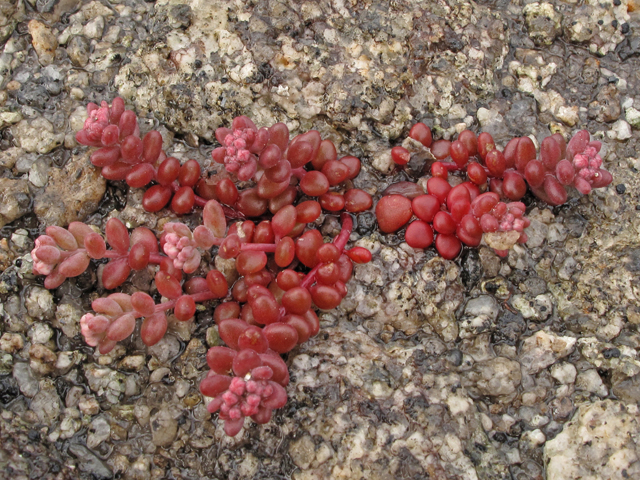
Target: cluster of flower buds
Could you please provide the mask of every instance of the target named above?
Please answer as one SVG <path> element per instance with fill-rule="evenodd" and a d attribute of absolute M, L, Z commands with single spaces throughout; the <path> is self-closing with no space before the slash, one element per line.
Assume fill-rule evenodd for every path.
<path fill-rule="evenodd" d="M 113 180 L 123 180 L 140 176 L 144 171 L 149 172 L 162 154 L 162 138 L 159 132 L 151 131 L 141 140 L 140 131 L 135 113 L 130 110 L 125 110 L 124 100 L 119 97 L 113 100 L 111 108 L 104 100 L 100 106 L 94 103 L 88 104 L 87 109 L 88 116 L 82 129 L 75 135 L 78 143 L 89 146 L 100 147 L 91 154 L 91 162 L 96 166 L 102 168 L 101 173 L 105 178 Z"/>
<path fill-rule="evenodd" d="M 524 229 L 531 223 L 524 217 L 525 205 L 518 201 L 526 195 L 527 185 L 537 197 L 552 205 L 564 204 L 567 199 L 567 187 L 573 186 L 579 193 L 587 194 L 594 188 L 604 187 L 612 182 L 612 175 L 602 168 L 602 159 L 598 154 L 602 143 L 590 140 L 589 133 L 585 130 L 577 132 L 567 145 L 561 134 L 555 134 L 543 140 L 538 159 L 534 142 L 528 137 L 513 138 L 502 151 L 497 148 L 491 135 L 485 132 L 477 136 L 469 130 L 462 131 L 455 141 L 440 140 L 433 142 L 431 130 L 422 123 L 417 123 L 409 132 L 409 140 L 428 148 L 436 161 L 431 164 L 431 177 L 426 183 L 427 194 L 418 186 L 410 182 L 401 182 L 388 187 L 376 207 L 376 214 L 381 231 L 388 233 L 397 231 L 409 222 L 413 215 L 418 218 L 407 227 L 405 238 L 408 244 L 415 248 L 426 248 L 434 243 L 434 230 L 436 250 L 445 258 L 454 259 L 461 250 L 462 245 L 478 246 L 483 239 L 501 256 L 505 256 L 513 245 L 528 241 Z M 391 149 L 392 160 L 399 165 L 406 165 L 411 159 L 411 152 L 402 145 Z M 468 179 L 453 188 L 447 178 L 450 171 L 465 171 Z M 501 199 L 513 201 L 505 203 Z"/>
<path fill-rule="evenodd" d="M 557 134 L 544 139 L 541 145 L 540 158 L 530 160 L 523 168 L 525 177 L 533 193 L 539 198 L 552 205 L 559 205 L 565 203 L 567 199 L 567 192 L 566 187 L 573 186 L 580 193 L 586 195 L 590 193 L 593 188 L 602 188 L 612 183 L 612 177 L 610 173 L 602 168 L 602 159 L 599 154 L 601 147 L 601 141 L 590 141 L 589 131 L 583 130 L 576 133 L 566 145 L 562 136 Z"/>
<path fill-rule="evenodd" d="M 225 422 L 224 429 L 228 436 L 236 436 L 244 426 L 245 417 L 250 417 L 258 424 L 265 424 L 271 419 L 272 410 L 280 408 L 286 404 L 287 396 L 285 388 L 289 382 L 289 373 L 286 365 L 280 356 L 274 352 L 264 348 L 260 354 L 252 344 L 252 348 L 246 348 L 238 351 L 222 346 L 212 347 L 207 354 L 207 362 L 211 370 L 201 383 L 200 388 L 203 395 L 213 398 L 206 407 L 211 414 L 220 410 L 220 418 Z"/>

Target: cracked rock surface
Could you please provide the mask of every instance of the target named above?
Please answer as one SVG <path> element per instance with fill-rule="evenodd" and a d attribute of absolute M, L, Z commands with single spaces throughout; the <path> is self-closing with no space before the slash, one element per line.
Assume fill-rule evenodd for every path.
<path fill-rule="evenodd" d="M 627 479 L 640 477 L 638 406 L 640 402 L 640 206 L 640 6 L 634 0 L 595 1 L 325 0 L 0 0 L 0 478 L 85 479 L 319 479 Z M 100 229 L 114 215 L 132 228 L 142 224 L 158 232 L 171 214 L 149 214 L 140 208 L 141 191 L 104 180 L 88 162 L 88 150 L 74 141 L 86 117 L 85 104 L 119 97 L 138 113 L 142 132 L 159 129 L 172 156 L 197 159 L 205 167 L 216 144 L 213 130 L 244 114 L 262 126 L 284 121 L 294 134 L 314 128 L 333 141 L 341 155 L 358 155 L 364 166 L 354 185 L 377 197 L 394 181 L 420 179 L 427 157 L 414 160 L 405 172 L 393 168 L 388 149 L 403 142 L 412 123 L 426 122 L 438 138 L 451 139 L 464 129 L 490 132 L 501 147 L 513 136 L 528 135 L 538 143 L 551 133 L 571 134 L 586 127 L 603 145 L 604 166 L 613 173 L 614 184 L 554 208 L 526 196 L 529 241 L 501 259 L 487 246 L 466 250 L 453 262 L 407 246 L 403 232 L 381 235 L 370 212 L 359 214 L 351 242 L 372 250 L 373 262 L 357 266 L 341 307 L 321 315 L 321 333 L 286 356 L 291 376 L 288 403 L 264 427 L 248 423 L 240 435 L 228 439 L 216 417 L 208 414 L 197 385 L 206 371 L 205 350 L 220 341 L 209 304 L 199 310 L 194 324 L 174 326 L 162 341 L 148 349 L 135 337 L 102 356 L 81 342 L 79 320 L 102 290 L 98 263 L 49 294 L 31 272 L 30 250 L 45 226 L 81 220 Z M 128 292 L 148 288 L 154 272 L 137 272 L 122 288 Z M 329 235 L 336 220 L 328 215 L 320 229 Z"/>

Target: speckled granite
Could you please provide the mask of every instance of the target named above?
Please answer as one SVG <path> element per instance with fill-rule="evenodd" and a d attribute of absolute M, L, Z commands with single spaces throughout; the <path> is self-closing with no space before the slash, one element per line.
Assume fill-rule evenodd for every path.
<path fill-rule="evenodd" d="M 625 479 L 639 476 L 638 404 L 640 400 L 640 296 L 639 135 L 640 121 L 640 17 L 636 0 L 532 2 L 528 1 L 230 0 L 4 0 L 0 10 L 0 477 L 56 479 L 245 479 Z M 466 251 L 454 262 L 408 248 L 401 235 L 380 235 L 371 213 L 360 214 L 351 241 L 374 252 L 372 263 L 357 266 L 342 307 L 321 315 L 322 333 L 288 355 L 292 383 L 288 386 L 289 402 L 267 426 L 248 426 L 237 438 L 228 438 L 203 405 L 197 384 L 206 367 L 205 349 L 219 340 L 209 306 L 198 311 L 195 324 L 174 324 L 166 339 L 149 349 L 136 339 L 101 357 L 81 343 L 78 320 L 99 292 L 97 267 L 50 293 L 32 276 L 29 252 L 41 227 L 82 219 L 100 227 L 112 215 L 132 226 L 156 228 L 172 216 L 148 214 L 139 207 L 141 193 L 105 182 L 93 172 L 73 135 L 83 123 L 85 102 L 110 100 L 118 94 L 141 115 L 141 129 L 159 128 L 173 155 L 208 164 L 215 128 L 244 113 L 263 126 L 283 120 L 293 132 L 314 128 L 333 140 L 340 153 L 360 156 L 364 169 L 354 184 L 376 196 L 392 181 L 420 178 L 426 156 L 411 162 L 406 172 L 394 171 L 388 152 L 417 120 L 431 125 L 437 138 L 451 138 L 464 128 L 491 132 L 500 146 L 515 135 L 530 135 L 538 142 L 552 131 L 569 135 L 585 127 L 603 142 L 605 164 L 615 177 L 612 186 L 552 209 L 528 197 L 529 241 L 502 260 L 486 247 Z M 148 288 L 152 273 L 137 272 L 124 289 Z M 330 236 L 335 230 L 335 219 L 327 216 L 321 229 Z"/>

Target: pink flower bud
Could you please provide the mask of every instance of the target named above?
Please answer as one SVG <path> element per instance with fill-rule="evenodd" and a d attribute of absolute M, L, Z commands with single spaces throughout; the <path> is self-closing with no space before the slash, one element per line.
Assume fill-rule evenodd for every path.
<path fill-rule="evenodd" d="M 253 393 L 257 393 L 259 387 L 257 382 L 252 380 L 250 380 L 246 382 L 246 388 L 247 392 Z"/>
<path fill-rule="evenodd" d="M 251 406 L 256 407 L 259 405 L 261 401 L 261 397 L 257 395 L 253 394 L 249 394 L 248 396 L 247 394 L 246 400 L 247 404 Z"/>
<path fill-rule="evenodd" d="M 524 221 L 520 219 L 516 219 L 513 223 L 513 229 L 519 232 L 522 232 L 524 229 Z"/>
<path fill-rule="evenodd" d="M 227 414 L 230 419 L 235 420 L 242 418 L 242 414 L 240 408 L 236 406 L 236 407 L 231 408 Z"/>
<path fill-rule="evenodd" d="M 582 153 L 588 157 L 595 157 L 598 152 L 593 146 L 587 146 Z"/>
<path fill-rule="evenodd" d="M 587 168 L 583 168 L 578 172 L 578 176 L 584 179 L 588 179 L 589 177 L 589 171 Z"/>
<path fill-rule="evenodd" d="M 272 395 L 273 393 L 273 387 L 270 385 L 266 385 L 263 390 L 261 396 L 264 398 L 266 398 Z"/>
<path fill-rule="evenodd" d="M 170 257 L 168 258 L 175 259 L 178 255 L 180 251 L 180 250 L 173 245 L 166 243 L 163 248 L 163 249 L 166 255 Z"/>
<path fill-rule="evenodd" d="M 584 168 L 589 164 L 588 159 L 585 155 L 581 154 L 578 154 L 574 157 L 573 161 L 574 167 L 577 169 Z"/>
<path fill-rule="evenodd" d="M 258 411 L 258 407 L 256 406 L 249 405 L 248 403 L 243 403 L 240 407 L 241 413 L 245 416 L 250 416 L 255 415 Z"/>
<path fill-rule="evenodd" d="M 222 398 L 225 403 L 225 404 L 230 405 L 228 406 L 235 405 L 239 400 L 239 396 L 229 391 L 227 391 L 222 394 Z"/>
<path fill-rule="evenodd" d="M 241 396 L 244 394 L 245 390 L 245 382 L 242 378 L 238 377 L 234 377 L 231 382 L 231 383 L 229 387 L 229 391 L 235 394 L 236 395 Z"/>
<path fill-rule="evenodd" d="M 165 239 L 167 243 L 171 243 L 173 245 L 177 245 L 180 239 L 178 235 L 172 232 L 173 233 L 168 233 L 165 237 Z"/>

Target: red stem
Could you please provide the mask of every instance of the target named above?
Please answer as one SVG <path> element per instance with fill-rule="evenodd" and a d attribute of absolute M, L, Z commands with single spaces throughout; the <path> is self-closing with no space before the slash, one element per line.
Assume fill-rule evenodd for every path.
<path fill-rule="evenodd" d="M 205 205 L 208 200 L 205 199 L 199 196 L 194 194 L 194 204 L 199 207 L 203 209 Z"/>
<path fill-rule="evenodd" d="M 276 251 L 276 244 L 258 243 L 242 243 L 241 246 L 241 250 L 246 251 L 261 251 L 269 253 L 272 253 Z"/>
<path fill-rule="evenodd" d="M 447 171 L 459 171 L 464 169 L 464 167 L 459 167 L 456 163 L 452 162 L 440 162 Z"/>
<path fill-rule="evenodd" d="M 114 250 L 109 250 L 105 252 L 102 258 L 115 259 L 127 258 L 129 254 L 122 254 Z M 167 257 L 159 253 L 151 253 L 149 257 L 149 263 L 154 264 L 160 264 L 163 259 Z"/>
<path fill-rule="evenodd" d="M 306 289 L 307 289 L 313 284 L 315 280 L 315 276 L 320 266 L 320 264 L 318 264 L 306 275 L 302 282 L 300 286 Z"/>
<path fill-rule="evenodd" d="M 352 232 L 353 226 L 353 221 L 350 215 L 346 213 L 342 213 L 341 218 L 342 225 L 342 229 L 339 235 L 335 238 L 333 242 L 336 247 L 342 252 L 344 249 Z"/>
<path fill-rule="evenodd" d="M 225 205 L 221 205 L 226 218 L 231 219 L 246 219 L 246 217 L 243 213 Z"/>
<path fill-rule="evenodd" d="M 219 298 L 211 292 L 206 291 L 190 295 L 194 302 L 198 303 L 214 299 Z M 156 313 L 168 310 L 174 308 L 177 301 L 177 299 L 167 301 L 156 305 L 154 309 Z"/>
<path fill-rule="evenodd" d="M 333 241 L 334 245 L 339 249 L 342 254 L 352 232 L 353 226 L 353 221 L 350 215 L 344 212 L 341 216 L 342 228 L 341 232 Z M 306 275 L 301 284 L 301 287 L 308 289 L 313 283 L 315 280 L 315 276 L 321 264 L 318 264 Z"/>

